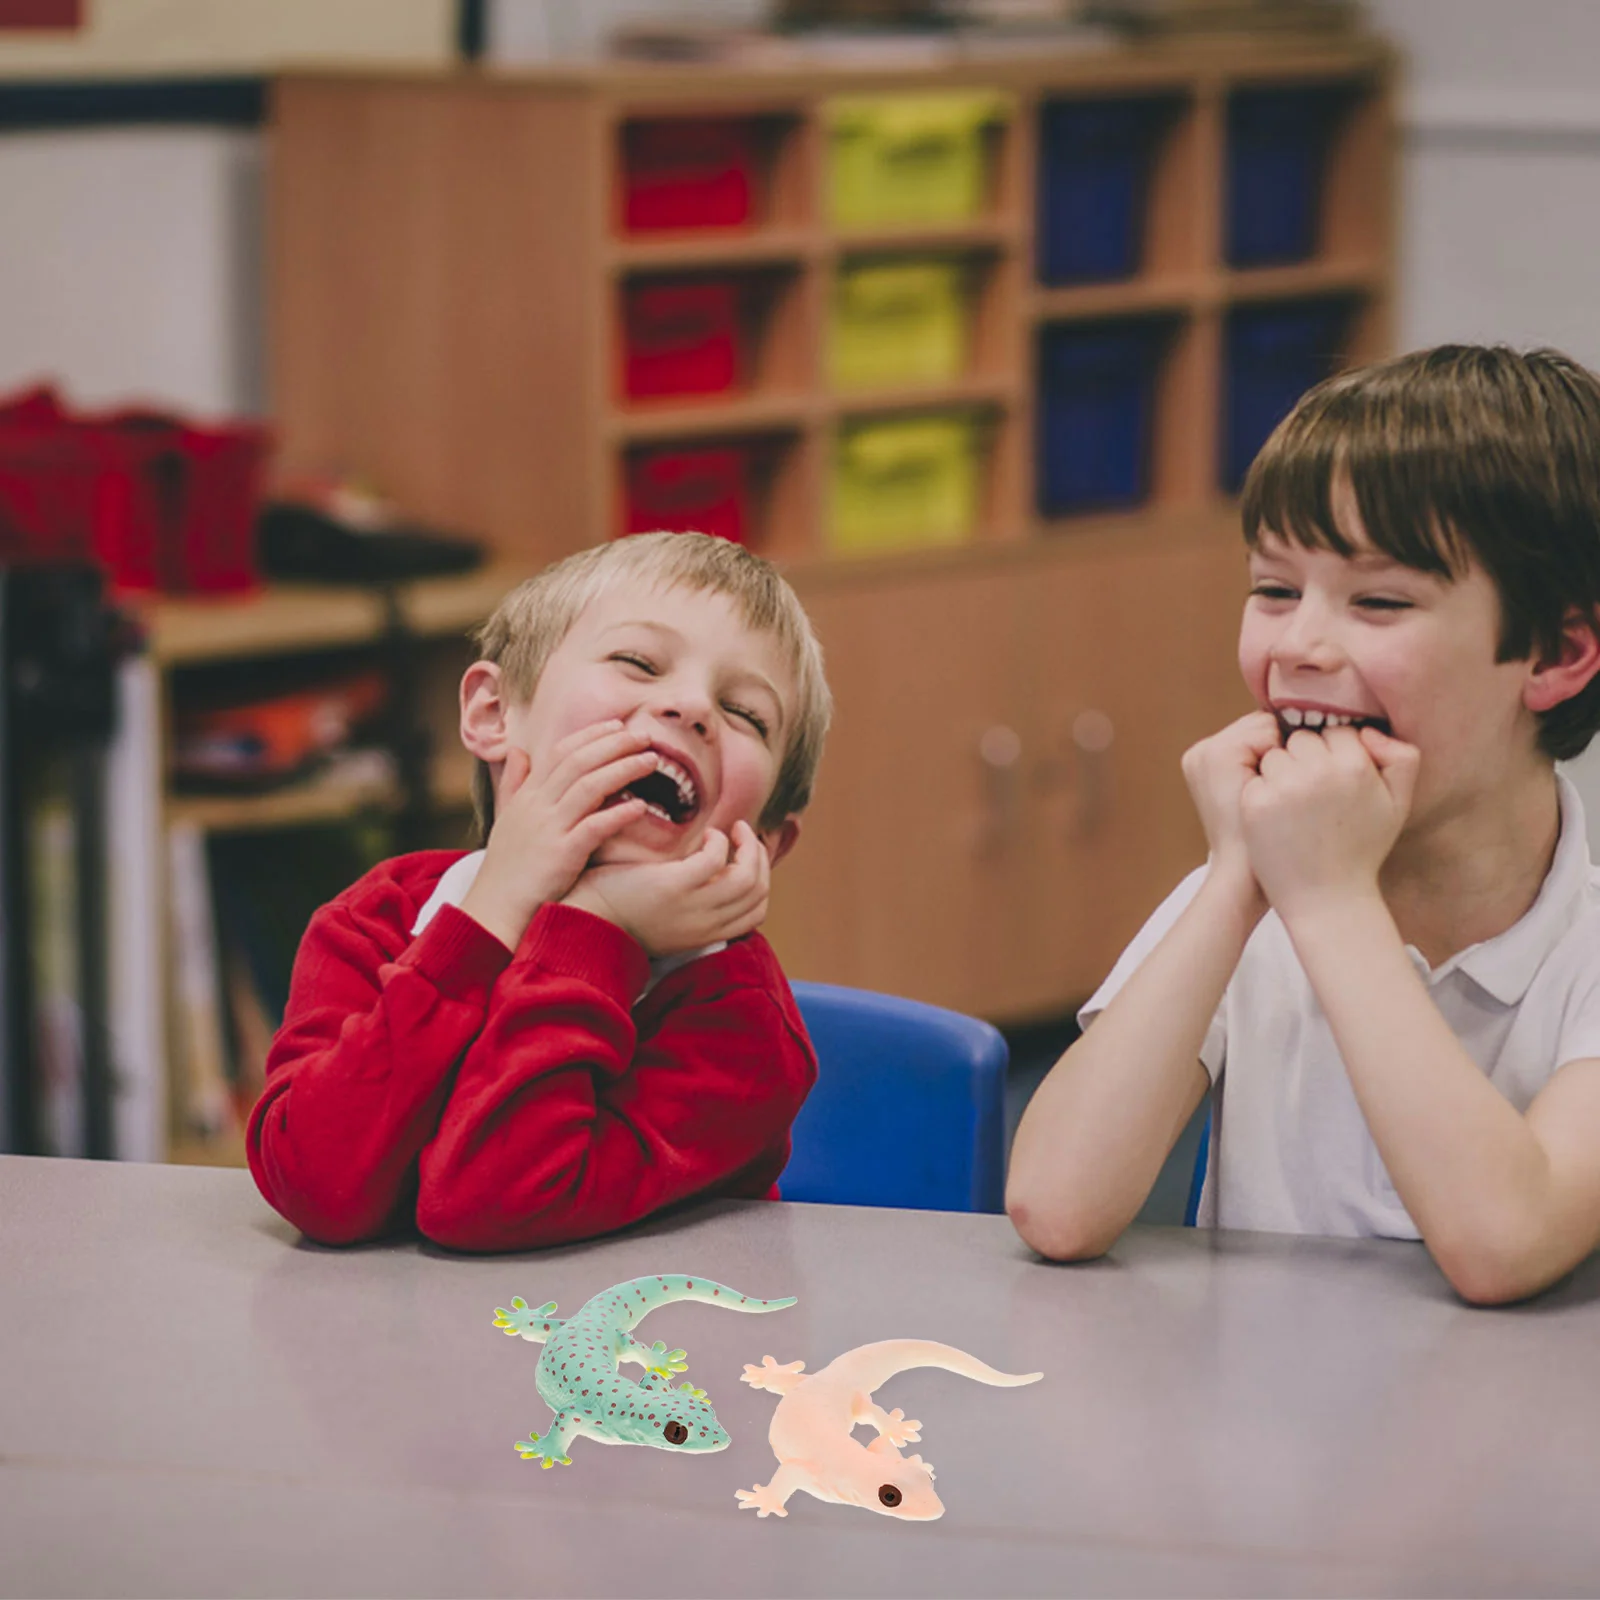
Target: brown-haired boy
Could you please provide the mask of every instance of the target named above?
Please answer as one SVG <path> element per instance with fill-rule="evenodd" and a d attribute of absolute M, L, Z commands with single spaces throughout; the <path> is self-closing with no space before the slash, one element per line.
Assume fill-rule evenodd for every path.
<path fill-rule="evenodd" d="M 1007 1206 L 1021 1235 L 1050 1257 L 1101 1254 L 1136 1214 L 1181 1129 L 1213 1084 L 1213 1142 L 1201 1217 L 1229 1228 L 1422 1239 L 1458 1293 L 1480 1303 L 1522 1298 L 1553 1282 L 1600 1244 L 1600 874 L 1590 862 L 1580 799 L 1554 763 L 1583 751 L 1600 722 L 1600 379 L 1556 353 L 1448 346 L 1337 376 L 1306 395 L 1265 446 L 1245 483 L 1243 514 L 1252 584 L 1239 639 L 1240 667 L 1260 709 L 1187 751 L 1183 769 L 1209 841 L 1209 859 L 1157 911 L 1081 1014 L 1087 1028 L 1031 1102 L 1014 1145 Z"/>
<path fill-rule="evenodd" d="M 426 851 L 385 862 L 314 916 L 297 958 L 286 1015 L 248 1131 L 249 1164 L 266 1199 L 307 1234 L 324 1242 L 356 1242 L 413 1223 L 434 1242 L 467 1250 L 521 1249 L 603 1233 L 695 1195 L 769 1196 L 789 1154 L 789 1128 L 815 1077 L 815 1057 L 778 961 L 756 930 L 765 913 L 770 869 L 795 843 L 831 711 L 818 647 L 797 598 L 772 566 L 734 544 L 696 534 L 654 534 L 590 549 L 548 569 L 509 594 L 479 635 L 481 655 L 461 684 L 461 738 L 480 763 L 478 797 L 488 842 L 481 852 Z"/>

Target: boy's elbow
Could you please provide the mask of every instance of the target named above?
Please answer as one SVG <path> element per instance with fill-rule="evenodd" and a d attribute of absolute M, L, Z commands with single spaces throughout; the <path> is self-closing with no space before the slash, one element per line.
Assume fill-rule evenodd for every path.
<path fill-rule="evenodd" d="M 516 1247 L 492 1238 L 493 1229 L 480 1204 L 461 1204 L 447 1188 L 424 1183 L 419 1191 L 415 1212 L 417 1230 L 427 1241 L 442 1248 L 456 1251 L 477 1253 Z M 538 1241 L 528 1240 L 527 1245 L 535 1245 Z"/>
<path fill-rule="evenodd" d="M 1455 1293 L 1468 1304 L 1479 1307 L 1491 1307 L 1509 1304 L 1528 1298 L 1548 1286 L 1546 1282 L 1536 1280 L 1502 1263 L 1469 1259 L 1447 1262 L 1436 1256 L 1436 1261 Z"/>
<path fill-rule="evenodd" d="M 1093 1220 L 1074 1213 L 1072 1209 L 1046 1203 L 1022 1186 L 1011 1185 L 1006 1192 L 1006 1212 L 1018 1235 L 1036 1252 L 1047 1259 L 1066 1262 L 1092 1259 L 1105 1254 L 1118 1234 L 1092 1225 Z"/>
<path fill-rule="evenodd" d="M 1492 1240 L 1475 1239 L 1426 1241 L 1435 1262 L 1456 1294 L 1466 1303 L 1483 1308 L 1504 1305 L 1534 1297 L 1559 1279 L 1572 1264 L 1553 1258 L 1537 1239 L 1515 1238 Z"/>

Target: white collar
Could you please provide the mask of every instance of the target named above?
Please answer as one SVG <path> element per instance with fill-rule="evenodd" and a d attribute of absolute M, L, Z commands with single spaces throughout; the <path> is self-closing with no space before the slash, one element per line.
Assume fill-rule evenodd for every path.
<path fill-rule="evenodd" d="M 444 905 L 459 906 L 476 879 L 485 853 L 482 849 L 463 856 L 445 870 L 431 895 L 419 911 L 411 929 L 412 937 L 419 935 Z M 714 953 L 726 947 L 726 941 L 720 941 L 702 948 L 650 960 L 650 979 L 639 999 L 671 972 L 704 955 Z"/>
<path fill-rule="evenodd" d="M 1594 872 L 1589 853 L 1585 814 L 1578 791 L 1564 774 L 1556 772 L 1560 810 L 1560 833 L 1551 866 L 1532 906 L 1512 926 L 1496 936 L 1465 948 L 1432 972 L 1433 982 L 1456 967 L 1502 1004 L 1513 1005 L 1522 999 L 1538 970 L 1581 911 Z"/>

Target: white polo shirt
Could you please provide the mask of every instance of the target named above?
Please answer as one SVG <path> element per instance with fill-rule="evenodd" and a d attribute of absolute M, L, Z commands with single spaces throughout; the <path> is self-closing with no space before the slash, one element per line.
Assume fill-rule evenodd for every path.
<path fill-rule="evenodd" d="M 1270 910 L 1254 930 L 1207 1032 L 1200 1056 L 1214 1084 L 1210 1156 L 1198 1219 L 1204 1226 L 1338 1236 L 1421 1237 L 1392 1185 L 1362 1116 L 1328 1024 L 1279 917 Z M 1600 870 L 1590 860 L 1582 802 L 1569 780 L 1558 774 L 1562 828 L 1551 869 L 1532 908 L 1506 932 L 1461 951 L 1433 970 L 1415 948 L 1406 948 L 1430 994 L 1465 1049 L 1499 1091 L 1521 1112 L 1562 1064 L 1600 1056 Z M 1167 931 L 1196 893 L 1206 870 L 1202 867 L 1186 878 L 1149 919 L 1078 1018 L 1087 1027 Z"/>

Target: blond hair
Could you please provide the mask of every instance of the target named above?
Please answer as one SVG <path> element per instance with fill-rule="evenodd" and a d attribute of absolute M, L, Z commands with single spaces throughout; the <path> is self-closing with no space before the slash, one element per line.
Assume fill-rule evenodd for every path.
<path fill-rule="evenodd" d="M 605 591 L 619 582 L 638 578 L 662 588 L 678 587 L 727 596 L 746 628 L 774 637 L 795 680 L 794 716 L 775 783 L 757 824 L 762 830 L 775 828 L 809 803 L 833 706 L 824 674 L 822 651 L 798 598 L 774 565 L 735 543 L 704 534 L 659 532 L 630 536 L 581 551 L 550 566 L 509 592 L 474 636 L 481 659 L 500 665 L 503 698 L 509 705 L 529 702 L 546 664 L 584 610 Z M 474 807 L 482 837 L 493 821 L 493 784 L 488 766 L 480 760 L 474 776 Z"/>

